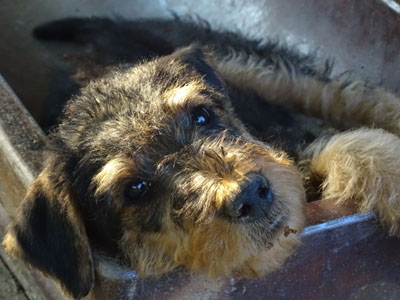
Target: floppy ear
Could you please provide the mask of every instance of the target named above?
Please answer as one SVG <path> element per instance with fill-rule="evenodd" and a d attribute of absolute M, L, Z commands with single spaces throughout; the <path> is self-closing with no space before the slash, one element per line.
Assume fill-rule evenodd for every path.
<path fill-rule="evenodd" d="M 200 74 L 202 75 L 206 83 L 218 90 L 223 91 L 224 89 L 224 84 L 222 80 L 212 66 L 210 62 L 213 58 L 207 51 L 196 45 L 191 46 L 187 47 L 181 49 L 176 52 L 181 60 L 190 65 Z"/>
<path fill-rule="evenodd" d="M 3 242 L 7 252 L 44 272 L 59 281 L 64 288 L 75 298 L 84 297 L 89 293 L 94 283 L 94 275 L 92 257 L 84 226 L 76 206 L 74 193 L 70 186 L 67 176 L 59 165 L 49 163 L 30 188 L 18 211 L 15 219 L 9 228 Z"/>

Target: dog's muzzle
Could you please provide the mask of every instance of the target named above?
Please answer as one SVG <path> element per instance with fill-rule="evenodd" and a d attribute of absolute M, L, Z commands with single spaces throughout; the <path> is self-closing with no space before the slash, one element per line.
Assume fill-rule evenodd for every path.
<path fill-rule="evenodd" d="M 268 214 L 274 201 L 274 195 L 267 179 L 263 176 L 259 174 L 251 174 L 248 181 L 246 181 L 235 199 L 226 204 L 224 210 L 224 214 L 230 218 L 242 221 L 251 222 L 266 217 Z"/>

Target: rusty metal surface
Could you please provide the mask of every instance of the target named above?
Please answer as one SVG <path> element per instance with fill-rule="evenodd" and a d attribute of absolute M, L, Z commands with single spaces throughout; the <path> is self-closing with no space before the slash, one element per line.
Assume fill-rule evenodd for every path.
<path fill-rule="evenodd" d="M 318 48 L 322 57 L 334 57 L 336 61 L 335 73 L 351 69 L 357 76 L 399 91 L 400 83 L 400 22 L 398 12 L 386 3 L 394 1 L 368 0 L 305 1 L 291 0 L 238 0 L 219 2 L 179 0 L 129 1 L 105 1 L 100 5 L 80 0 L 66 2 L 61 0 L 24 2 L 12 0 L 3 0 L 0 10 L 0 23 L 4 29 L 0 34 L 0 71 L 9 77 L 13 87 L 38 118 L 43 108 L 41 102 L 47 93 L 50 70 L 54 65 L 49 58 L 49 52 L 31 39 L 30 30 L 37 23 L 58 17 L 77 15 L 104 15 L 117 13 L 127 17 L 167 15 L 166 7 L 180 14 L 195 13 L 209 21 L 213 27 L 235 28 L 253 36 L 279 36 L 290 44 L 297 44 L 303 52 Z M 97 299 L 400 299 L 400 240 L 390 237 L 376 224 L 372 215 L 356 215 L 337 220 L 328 221 L 354 212 L 352 206 L 336 208 L 332 201 L 319 201 L 308 205 L 308 223 L 318 225 L 307 227 L 303 237 L 303 244 L 282 269 L 260 280 L 211 280 L 199 275 L 191 275 L 180 269 L 156 280 L 142 280 L 137 277 L 134 271 L 122 268 L 103 258 L 97 264 L 98 278 L 102 283 L 96 290 Z M 39 170 L 41 161 L 40 151 L 45 143 L 43 135 L 7 86 L 0 80 L 0 126 L 8 143 L 33 175 Z M 20 194 L 29 180 L 15 170 L 16 165 L 10 161 L 7 152 L 3 151 L 1 159 L 7 163 L 0 171 L 0 193 L 7 213 L 2 212 L 0 222 L 3 229 L 21 198 Z"/>
<path fill-rule="evenodd" d="M 306 224 L 310 226 L 326 222 L 346 216 L 354 215 L 357 211 L 355 203 L 352 201 L 347 201 L 338 206 L 335 199 L 324 199 L 317 201 L 311 202 L 307 204 L 306 217 Z"/>
<path fill-rule="evenodd" d="M 143 280 L 137 277 L 133 270 L 125 269 L 103 258 L 97 262 L 97 272 L 98 284 L 95 292 L 97 299 L 245 299 L 380 299 L 398 299 L 400 295 L 400 240 L 388 237 L 384 231 L 376 224 L 373 215 L 368 214 L 351 216 L 307 227 L 303 237 L 303 244 L 282 269 L 262 279 L 254 280 L 233 279 L 219 280 L 211 280 L 199 275 L 191 275 L 182 270 L 178 270 L 156 280 Z M 4 122 L 4 117 L 1 117 L 2 130 L 8 134 L 8 141 L 12 141 L 15 151 L 32 170 L 37 172 L 35 160 L 38 149 L 27 146 L 23 132 L 4 128 L 6 124 L 12 128 L 13 122 Z M 309 222 L 315 223 L 348 214 L 352 208 L 333 209 L 333 200 L 323 200 L 308 205 Z M 18 120 L 19 124 L 26 124 L 25 130 L 35 132 L 34 135 L 44 139 L 37 127 L 30 118 L 26 118 L 26 111 L 21 108 L 16 110 L 11 109 L 6 115 L 6 120 Z M 18 107 L 18 102 L 5 84 L 2 84 L 2 95 L 7 95 L 9 102 L 0 102 L 1 111 L 6 103 L 12 107 Z M 9 220 L 3 211 L 1 223 L 4 227 Z M 35 273 L 35 282 L 40 277 Z M 39 284 L 42 288 L 47 289 L 46 285 Z M 14 269 L 17 274 L 21 271 Z M 47 299 L 54 299 L 50 295 Z"/>
<path fill-rule="evenodd" d="M 211 280 L 198 275 L 190 275 L 183 271 L 170 273 L 159 280 L 140 280 L 133 271 L 125 270 L 107 263 L 100 268 L 104 282 L 101 290 L 97 291 L 97 295 L 101 295 L 100 299 L 222 299 L 226 300 L 269 299 L 381 299 L 400 299 L 400 240 L 389 236 L 377 225 L 373 214 L 358 214 L 317 225 L 307 227 L 303 235 L 303 244 L 281 270 L 275 272 L 262 279 L 252 280 L 239 279 Z"/>

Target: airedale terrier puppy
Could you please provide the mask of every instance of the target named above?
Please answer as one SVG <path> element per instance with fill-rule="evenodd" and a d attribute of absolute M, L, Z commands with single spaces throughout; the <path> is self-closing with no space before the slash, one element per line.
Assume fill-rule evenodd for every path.
<path fill-rule="evenodd" d="M 179 266 L 214 277 L 225 276 L 260 276 L 280 267 L 298 244 L 304 223 L 304 206 L 307 192 L 310 197 L 336 198 L 338 202 L 353 200 L 361 211 L 374 211 L 391 234 L 400 236 L 400 100 L 390 92 L 356 81 L 330 76 L 331 63 L 318 63 L 313 57 L 301 55 L 278 44 L 249 40 L 234 33 L 214 31 L 204 24 L 177 19 L 136 21 L 70 18 L 37 27 L 34 33 L 38 39 L 76 43 L 77 51 L 70 58 L 78 69 L 75 77 L 83 88 L 68 102 L 59 123 L 50 135 L 44 168 L 30 189 L 4 240 L 7 251 L 58 280 L 73 297 L 80 298 L 89 294 L 95 282 L 93 257 L 97 253 L 103 253 L 136 270 L 140 276 L 158 276 Z"/>

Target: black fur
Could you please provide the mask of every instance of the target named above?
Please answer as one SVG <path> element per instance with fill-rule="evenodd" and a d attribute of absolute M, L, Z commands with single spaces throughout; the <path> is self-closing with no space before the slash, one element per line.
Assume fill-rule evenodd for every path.
<path fill-rule="evenodd" d="M 76 54 L 84 64 L 87 57 L 97 67 L 106 69 L 112 65 L 113 71 L 94 83 L 78 82 L 86 87 L 67 104 L 63 119 L 50 135 L 50 151 L 55 157 L 52 162 L 53 166 L 47 174 L 51 183 L 46 189 L 59 189 L 60 194 L 74 193 L 67 204 L 59 199 L 47 199 L 40 192 L 27 200 L 21 218 L 26 218 L 26 223 L 14 227 L 16 237 L 31 263 L 60 280 L 75 298 L 88 294 L 94 278 L 82 278 L 80 270 L 82 246 L 74 247 L 82 235 L 86 235 L 91 248 L 86 252 L 105 252 L 114 258 L 127 254 L 117 247 L 124 230 L 138 230 L 138 244 L 141 234 L 161 232 L 163 218 L 169 204 L 177 210 L 192 206 L 199 193 L 181 187 L 190 185 L 185 181 L 197 167 L 196 163 L 210 158 L 210 151 L 201 150 L 204 143 L 210 143 L 210 138 L 230 145 L 241 138 L 244 128 L 234 115 L 233 110 L 257 137 L 296 156 L 296 148 L 317 138 L 292 111 L 262 102 L 254 92 L 225 86 L 207 59 L 209 50 L 218 58 L 228 56 L 235 50 L 265 58 L 265 65 L 274 64 L 277 56 L 280 62 L 275 68 L 284 63 L 295 74 L 310 76 L 322 81 L 326 80 L 330 70 L 329 64 L 319 70 L 315 69 L 312 56 L 301 56 L 275 43 L 259 43 L 229 32 L 212 31 L 206 23 L 196 24 L 178 19 L 172 20 L 129 21 L 98 18 L 83 19 L 69 18 L 40 26 L 34 30 L 35 38 L 75 43 L 79 46 Z M 148 180 L 153 186 L 141 203 L 126 203 L 114 189 L 102 191 L 97 194 L 95 177 L 110 160 L 117 157 L 130 157 L 128 162 L 141 171 L 126 180 Z M 165 97 L 167 90 L 200 81 L 206 85 L 201 95 L 206 94 L 212 118 L 207 127 L 195 127 L 191 121 L 191 113 L 196 107 L 179 108 L 179 114 L 157 97 Z M 86 232 L 78 232 L 63 209 L 62 204 L 75 206 Z M 215 164 L 221 161 L 223 146 L 213 152 Z M 172 215 L 174 222 L 181 224 L 180 216 Z M 157 58 L 147 65 L 142 62 L 151 58 Z M 115 186 L 121 187 L 128 182 L 116 182 Z M 201 208 L 192 214 L 201 215 Z M 232 108 L 225 98 L 232 100 Z M 61 251 L 64 259 L 58 260 Z M 226 139 L 220 138 L 224 134 L 228 135 Z M 137 64 L 135 69 L 128 68 Z"/>
<path fill-rule="evenodd" d="M 301 55 L 277 42 L 250 40 L 233 32 L 211 30 L 210 26 L 204 21 L 200 20 L 195 21 L 191 19 L 185 20 L 177 18 L 170 20 L 148 20 L 128 21 L 121 19 L 114 20 L 103 18 L 68 18 L 39 26 L 34 31 L 35 37 L 44 40 L 61 40 L 88 46 L 92 56 L 96 57 L 96 63 L 103 66 L 116 65 L 124 63 L 134 64 L 152 57 L 161 56 L 171 53 L 175 50 L 192 43 L 209 48 L 215 54 L 222 56 L 229 55 L 230 51 L 239 51 L 263 57 L 267 64 L 274 64 L 274 59 L 278 57 L 289 66 L 294 66 L 293 72 L 317 78 L 322 81 L 327 81 L 333 65 L 328 60 L 320 70 L 315 69 L 315 60 L 313 56 Z M 273 105 L 260 101 L 258 96 L 250 91 L 245 91 L 236 89 L 228 91 L 238 117 L 246 124 L 251 133 L 264 141 L 271 142 L 276 146 L 288 152 L 293 158 L 297 159 L 296 154 L 298 150 L 313 141 L 317 136 L 309 127 L 325 129 L 327 125 L 320 121 L 309 118 L 305 126 L 303 118 L 298 118 L 296 113 L 282 107 Z M 200 73 L 205 75 L 207 82 L 221 91 L 224 87 L 212 68 L 203 63 L 201 51 L 186 56 L 182 55 L 184 60 L 193 59 L 189 62 Z"/>
<path fill-rule="evenodd" d="M 12 229 L 21 248 L 26 256 L 25 259 L 33 265 L 49 275 L 57 277 L 66 289 L 70 291 L 74 298 L 79 298 L 87 294 L 92 287 L 94 278 L 91 270 L 88 277 L 82 274 L 81 263 L 82 255 L 88 255 L 88 250 L 82 252 L 82 247 L 77 247 L 73 246 L 80 242 L 81 237 L 76 230 L 76 226 L 74 226 L 59 203 L 51 201 L 44 196 L 39 194 L 33 201 L 26 201 L 24 206 L 20 208 L 25 220 L 23 223 L 17 223 Z"/>

